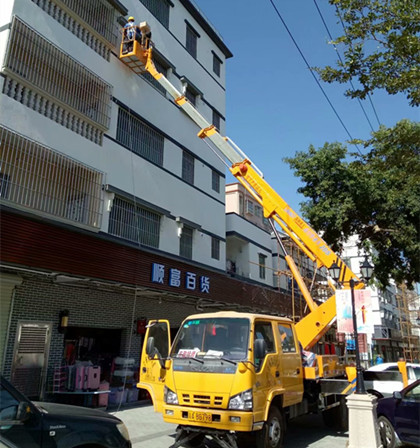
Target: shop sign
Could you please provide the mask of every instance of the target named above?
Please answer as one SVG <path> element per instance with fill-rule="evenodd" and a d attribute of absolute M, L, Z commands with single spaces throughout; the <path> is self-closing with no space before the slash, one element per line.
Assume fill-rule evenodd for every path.
<path fill-rule="evenodd" d="M 152 282 L 162 284 L 167 284 L 172 287 L 179 288 L 183 286 L 186 289 L 193 291 L 197 290 L 200 292 L 209 294 L 210 290 L 210 278 L 206 276 L 197 276 L 196 273 L 187 271 L 183 272 L 181 270 L 174 268 L 168 268 L 168 274 L 166 277 L 166 266 L 158 263 L 152 263 Z"/>

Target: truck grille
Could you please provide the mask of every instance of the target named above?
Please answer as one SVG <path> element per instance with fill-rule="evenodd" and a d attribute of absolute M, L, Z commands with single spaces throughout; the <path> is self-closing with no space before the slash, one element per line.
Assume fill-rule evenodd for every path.
<path fill-rule="evenodd" d="M 188 404 L 202 407 L 206 406 L 207 407 L 222 407 L 223 403 L 223 396 L 200 395 L 196 394 L 191 394 L 183 393 L 182 396 L 183 404 Z"/>

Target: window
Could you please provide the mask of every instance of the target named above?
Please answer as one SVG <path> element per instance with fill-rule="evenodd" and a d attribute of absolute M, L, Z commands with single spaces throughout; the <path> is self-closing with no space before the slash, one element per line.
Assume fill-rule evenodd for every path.
<path fill-rule="evenodd" d="M 220 77 L 221 71 L 221 66 L 222 62 L 220 58 L 215 54 L 213 52 L 213 71 L 216 75 Z"/>
<path fill-rule="evenodd" d="M 212 123 L 220 132 L 220 129 L 221 117 L 219 113 L 213 109 L 212 114 Z"/>
<path fill-rule="evenodd" d="M 275 349 L 274 336 L 272 326 L 270 322 L 257 322 L 255 325 L 255 339 L 261 339 L 265 340 L 266 344 L 266 349 L 267 349 L 266 353 L 275 353 Z"/>
<path fill-rule="evenodd" d="M 110 215 L 109 224 L 109 234 L 120 237 L 136 243 L 142 244 L 146 246 L 157 248 L 159 247 L 160 225 L 160 215 L 156 213 L 118 197 L 115 197 Z"/>
<path fill-rule="evenodd" d="M 258 218 L 262 219 L 263 214 L 262 213 L 262 207 L 258 205 L 255 205 L 255 216 Z"/>
<path fill-rule="evenodd" d="M 90 118 L 101 126 L 108 128 L 111 114 L 110 100 L 112 92 L 112 87 L 92 72 L 45 39 L 34 30 L 30 28 L 18 19 L 14 17 L 11 33 L 8 52 L 6 59 L 7 68 L 21 77 L 25 78 L 27 82 L 58 100 L 67 106 Z"/>
<path fill-rule="evenodd" d="M 182 179 L 191 184 L 194 184 L 194 157 L 187 152 L 183 150 L 182 167 Z"/>
<path fill-rule="evenodd" d="M 266 266 L 265 264 L 267 256 L 266 258 L 266 256 L 262 254 L 258 254 L 259 258 L 259 276 L 261 279 L 265 279 L 266 277 Z"/>
<path fill-rule="evenodd" d="M 246 213 L 250 214 L 254 214 L 254 203 L 252 201 L 248 200 L 246 200 Z"/>
<path fill-rule="evenodd" d="M 188 227 L 184 225 L 182 231 L 182 233 L 180 239 L 180 256 L 184 257 L 188 259 L 192 259 L 193 237 L 193 229 Z"/>
<path fill-rule="evenodd" d="M 211 258 L 219 260 L 220 258 L 220 240 L 219 240 L 216 238 L 212 237 L 211 242 Z"/>
<path fill-rule="evenodd" d="M 141 75 L 146 79 L 158 90 L 166 96 L 166 90 L 150 73 L 146 72 Z M 156 68 L 158 72 L 167 77 L 167 73 L 169 67 L 163 63 L 159 61 L 155 54 L 154 53 L 153 61 Z"/>
<path fill-rule="evenodd" d="M 280 333 L 280 337 L 282 348 L 283 353 L 296 353 L 296 347 L 295 340 L 294 338 L 292 329 L 290 325 L 283 324 L 279 324 L 278 327 Z"/>
<path fill-rule="evenodd" d="M 186 24 L 186 50 L 195 58 L 197 58 L 197 43 L 199 35 L 198 34 L 190 25 Z"/>
<path fill-rule="evenodd" d="M 185 96 L 195 107 L 196 105 L 197 95 L 195 91 L 193 90 L 188 86 L 187 86 L 185 90 Z"/>
<path fill-rule="evenodd" d="M 8 199 L 9 181 L 9 176 L 3 173 L 0 173 L 0 198 Z"/>
<path fill-rule="evenodd" d="M 220 193 L 220 176 L 216 171 L 212 170 L 212 189 L 218 193 Z"/>
<path fill-rule="evenodd" d="M 163 166 L 164 138 L 160 133 L 149 126 L 139 118 L 133 115 L 121 108 L 119 108 L 117 126 L 116 140 L 135 153 L 160 166 Z"/>
<path fill-rule="evenodd" d="M 166 29 L 170 28 L 169 27 L 169 19 L 170 3 L 166 0 L 140 0 Z"/>
<path fill-rule="evenodd" d="M 4 171 L 0 176 L 0 198 L 11 204 L 31 210 L 35 210 L 56 218 L 61 218 L 96 228 L 101 228 L 102 212 L 102 188 L 105 174 L 36 142 L 28 139 L 0 125 L 0 165 Z"/>
<path fill-rule="evenodd" d="M 0 419 L 3 421 L 16 420 L 17 413 L 18 411 L 18 407 L 20 402 L 7 390 L 2 386 L 0 386 Z"/>

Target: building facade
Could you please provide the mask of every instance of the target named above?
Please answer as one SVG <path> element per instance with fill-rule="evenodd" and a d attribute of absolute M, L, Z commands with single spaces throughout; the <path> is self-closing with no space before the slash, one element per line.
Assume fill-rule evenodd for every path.
<path fill-rule="evenodd" d="M 223 134 L 225 127 L 225 84 L 226 60 L 233 56 L 218 33 L 189 0 L 92 0 L 83 3 L 72 0 L 7 0 L 0 11 L 0 99 L 1 301 L 0 360 L 2 373 L 31 398 L 54 392 L 54 374 L 59 365 L 78 361 L 101 366 L 101 377 L 111 383 L 116 359 L 132 360 L 137 370 L 146 319 L 170 317 L 173 333 L 186 316 L 209 307 L 254 310 L 291 315 L 290 302 L 273 287 L 269 274 L 263 279 L 257 266 L 239 279 L 226 274 L 227 238 L 243 222 L 225 222 L 225 164 L 199 139 L 193 122 L 174 104 L 148 74 L 136 75 L 118 59 L 121 29 L 130 15 L 151 25 L 155 65 Z M 251 236 L 267 259 L 270 255 L 270 236 L 263 228 Z"/>

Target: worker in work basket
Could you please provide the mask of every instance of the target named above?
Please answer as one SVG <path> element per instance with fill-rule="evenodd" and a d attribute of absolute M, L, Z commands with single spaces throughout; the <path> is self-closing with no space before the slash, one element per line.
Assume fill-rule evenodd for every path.
<path fill-rule="evenodd" d="M 130 16 L 123 30 L 123 54 L 129 53 L 133 51 L 133 45 L 135 40 L 140 43 L 143 47 L 148 48 L 151 37 L 151 33 L 149 28 L 146 22 L 142 22 L 140 27 L 135 24 L 134 17 Z"/>

